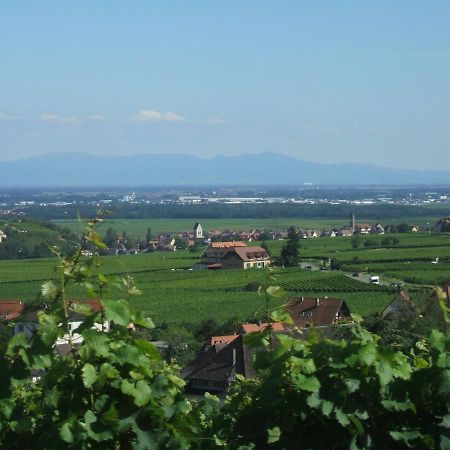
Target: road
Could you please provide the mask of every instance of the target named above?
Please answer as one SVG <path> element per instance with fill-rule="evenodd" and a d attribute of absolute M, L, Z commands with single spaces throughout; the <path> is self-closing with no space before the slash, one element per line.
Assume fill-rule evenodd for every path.
<path fill-rule="evenodd" d="M 371 283 L 370 277 L 377 274 L 371 274 L 361 273 L 357 276 L 353 276 L 351 272 L 343 271 L 339 272 L 351 278 L 361 282 L 367 283 Z M 303 269 L 313 271 L 320 271 L 322 266 L 316 263 L 310 262 L 301 262 L 299 266 Z M 387 281 L 380 279 L 380 285 L 389 286 L 392 284 L 392 281 Z M 402 282 L 398 281 L 399 285 Z"/>

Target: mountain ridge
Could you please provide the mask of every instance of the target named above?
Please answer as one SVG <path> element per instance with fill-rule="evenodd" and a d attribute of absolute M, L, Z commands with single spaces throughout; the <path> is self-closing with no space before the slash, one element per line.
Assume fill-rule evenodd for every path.
<path fill-rule="evenodd" d="M 128 156 L 100 156 L 78 152 L 50 153 L 25 159 L 0 162 L 0 187 L 36 187 L 63 186 L 67 187 L 94 186 L 104 187 L 113 186 L 169 186 L 208 185 L 225 186 L 230 185 L 253 186 L 302 185 L 306 183 L 317 185 L 373 185 L 394 184 L 398 185 L 443 184 L 450 184 L 450 171 L 438 170 L 419 170 L 386 168 L 369 164 L 349 163 L 329 164 L 304 161 L 290 156 L 270 152 L 235 156 L 227 156 L 221 155 L 206 159 L 186 154 L 139 154 Z"/>

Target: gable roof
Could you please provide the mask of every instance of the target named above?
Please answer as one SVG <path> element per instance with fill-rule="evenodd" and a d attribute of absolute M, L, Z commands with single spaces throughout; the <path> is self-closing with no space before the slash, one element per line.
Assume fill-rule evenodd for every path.
<path fill-rule="evenodd" d="M 269 326 L 271 327 L 273 331 L 283 331 L 284 327 L 282 323 L 280 322 L 275 322 L 273 323 L 263 323 L 259 324 L 249 323 L 245 323 L 241 325 L 241 331 L 244 333 L 261 332 L 268 328 Z"/>
<path fill-rule="evenodd" d="M 336 317 L 339 314 L 350 317 L 350 310 L 343 299 L 331 298 L 318 298 L 290 297 L 285 308 L 291 316 L 294 322 L 295 326 L 303 327 L 312 325 L 317 326 L 327 326 L 333 324 Z"/>
<path fill-rule="evenodd" d="M 256 246 L 248 246 L 244 247 L 239 247 L 234 249 L 234 252 L 244 261 L 250 261 L 256 259 L 263 259 L 268 258 L 267 252 L 262 247 Z"/>
<path fill-rule="evenodd" d="M 233 373 L 242 375 L 246 377 L 254 377 L 253 360 L 254 350 L 247 347 L 243 341 L 243 336 L 239 335 L 227 345 L 220 344 L 209 347 L 198 355 L 196 359 L 183 370 L 183 377 L 187 379 L 197 379 L 228 382 Z"/>
<path fill-rule="evenodd" d="M 25 306 L 20 300 L 11 299 L 9 300 L 0 300 L 0 320 L 4 320 L 9 321 L 17 319 L 21 315 L 23 311 Z"/>
<path fill-rule="evenodd" d="M 74 321 L 81 321 L 85 319 L 89 315 L 94 313 L 98 313 L 103 311 L 103 306 L 100 300 L 96 299 L 87 299 L 83 300 L 69 300 L 69 320 Z M 77 308 L 79 306 L 82 308 Z"/>
<path fill-rule="evenodd" d="M 213 346 L 219 344 L 228 344 L 230 343 L 240 335 L 235 334 L 233 335 L 213 336 L 210 339 L 210 345 Z"/>
<path fill-rule="evenodd" d="M 240 241 L 235 241 L 237 242 L 212 242 L 210 245 L 211 248 L 226 248 L 243 247 L 247 247 L 247 243 L 246 245 L 245 243 Z"/>
<path fill-rule="evenodd" d="M 405 290 L 401 290 L 398 294 L 384 309 L 381 313 L 382 317 L 386 317 L 390 314 L 401 314 L 409 310 L 415 310 L 416 306 L 409 296 Z"/>

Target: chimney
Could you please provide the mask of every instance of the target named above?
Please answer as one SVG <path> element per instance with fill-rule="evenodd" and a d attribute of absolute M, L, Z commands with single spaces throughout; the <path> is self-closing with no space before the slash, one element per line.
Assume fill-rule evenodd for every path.
<path fill-rule="evenodd" d="M 319 307 L 320 305 L 320 299 L 318 298 L 316 298 L 316 307 Z"/>

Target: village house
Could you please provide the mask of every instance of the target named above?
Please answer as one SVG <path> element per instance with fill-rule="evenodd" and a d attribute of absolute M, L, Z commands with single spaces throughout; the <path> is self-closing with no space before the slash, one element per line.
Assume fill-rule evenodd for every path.
<path fill-rule="evenodd" d="M 14 322 L 14 330 L 12 334 L 25 333 L 28 339 L 31 339 L 39 327 L 39 317 L 38 319 L 39 310 L 35 310 L 25 311 L 25 305 L 19 300 L 2 300 L 0 303 L 0 319 L 9 322 Z M 71 300 L 69 303 L 69 315 L 68 326 L 73 345 L 79 345 L 83 340 L 82 336 L 76 333 L 76 329 L 80 326 L 88 315 L 101 312 L 103 308 L 100 300 L 91 299 L 87 300 Z M 59 354 L 68 354 L 69 333 L 67 333 L 63 336 L 58 338 L 55 343 L 55 348 Z M 106 332 L 111 328 L 109 322 L 105 320 L 103 323 L 94 323 L 93 328 Z M 45 304 L 41 310 L 47 310 Z"/>
<path fill-rule="evenodd" d="M 253 366 L 254 349 L 245 345 L 242 335 L 237 335 L 225 342 L 219 342 L 206 346 L 193 362 L 187 365 L 182 371 L 182 375 L 186 382 L 186 391 L 192 393 L 201 394 L 207 392 L 218 394 L 222 393 L 228 389 L 230 385 L 234 382 L 238 374 L 248 378 L 253 378 L 255 374 Z"/>
<path fill-rule="evenodd" d="M 309 238 L 315 238 L 319 237 L 322 233 L 318 230 L 300 230 L 300 235 L 301 233 L 302 238 L 306 239 Z"/>
<path fill-rule="evenodd" d="M 380 223 L 377 223 L 377 224 L 371 227 L 370 232 L 372 234 L 384 234 L 385 232 L 385 230 Z"/>
<path fill-rule="evenodd" d="M 264 268 L 270 265 L 271 261 L 269 256 L 264 248 L 257 246 L 249 246 L 241 241 L 236 242 L 213 242 L 206 248 L 201 257 L 201 261 L 200 265 L 210 269 L 239 269 Z"/>
<path fill-rule="evenodd" d="M 338 235 L 344 237 L 349 237 L 353 235 L 353 231 L 350 227 L 346 226 L 343 227 L 337 231 Z"/>
<path fill-rule="evenodd" d="M 365 234 L 369 234 L 371 231 L 372 227 L 371 225 L 367 223 L 362 223 L 364 224 L 358 224 L 355 226 L 354 233 Z"/>
<path fill-rule="evenodd" d="M 7 237 L 7 236 L 1 229 L 0 231 L 0 243 L 4 241 Z"/>
<path fill-rule="evenodd" d="M 286 311 L 290 314 L 293 320 L 293 326 L 302 328 L 312 326 L 320 327 L 333 325 L 341 321 L 351 320 L 351 313 L 345 301 L 346 300 L 326 297 L 320 298 L 293 297 L 289 298 L 285 307 Z"/>
<path fill-rule="evenodd" d="M 382 318 L 392 315 L 401 315 L 413 310 L 418 310 L 417 306 L 410 298 L 406 291 L 401 290 L 398 294 L 384 309 L 381 313 Z"/>

